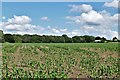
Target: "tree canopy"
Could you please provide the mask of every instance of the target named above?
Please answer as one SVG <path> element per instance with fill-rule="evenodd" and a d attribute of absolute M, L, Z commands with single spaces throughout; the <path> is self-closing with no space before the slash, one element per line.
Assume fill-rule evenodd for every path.
<path fill-rule="evenodd" d="M 96 37 L 87 35 L 81 36 L 77 36 L 69 37 L 65 34 L 61 35 L 63 36 L 59 36 L 45 35 L 36 35 L 38 34 L 31 35 L 27 34 L 23 35 L 17 34 L 3 34 L 2 30 L 0 34 L 1 34 L 1 39 L 0 37 L 1 42 L 5 42 L 16 43 L 88 43 L 95 42 L 95 40 L 101 40 L 101 42 L 105 42 L 106 40 L 106 38 L 102 37 L 102 38 L 98 36 Z M 116 38 L 115 36 L 113 39 L 113 42 Z"/>

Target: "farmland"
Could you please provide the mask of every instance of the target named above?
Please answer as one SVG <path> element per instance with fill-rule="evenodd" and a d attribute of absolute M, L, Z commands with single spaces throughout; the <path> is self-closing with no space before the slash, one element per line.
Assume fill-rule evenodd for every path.
<path fill-rule="evenodd" d="M 118 65 L 118 59 L 119 61 L 118 52 L 118 44 L 116 43 L 3 43 L 2 53 L 3 57 L 2 74 L 3 78 L 9 78 L 7 77 L 14 78 L 92 78 L 90 77 L 94 78 L 98 77 L 99 78 L 117 78 L 119 77 L 118 72 L 119 74 Z"/>

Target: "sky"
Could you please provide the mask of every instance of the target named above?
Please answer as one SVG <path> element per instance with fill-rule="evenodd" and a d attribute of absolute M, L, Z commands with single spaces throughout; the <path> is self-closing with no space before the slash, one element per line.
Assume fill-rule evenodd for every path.
<path fill-rule="evenodd" d="M 5 2 L 100 2 L 113 1 L 111 0 L 0 0 L 0 1 Z"/>
<path fill-rule="evenodd" d="M 57 35 L 61 36 L 63 34 L 67 34 L 69 37 L 76 36 L 90 35 L 95 36 L 106 37 L 107 39 L 111 39 L 114 37 L 118 37 L 118 14 L 119 16 L 118 9 L 118 0 L 114 0 L 111 2 L 3 2 L 2 5 L 2 21 L 0 24 L 0 29 L 1 29 L 5 32 L 3 33 L 22 34 L 30 34 L 49 35 Z"/>

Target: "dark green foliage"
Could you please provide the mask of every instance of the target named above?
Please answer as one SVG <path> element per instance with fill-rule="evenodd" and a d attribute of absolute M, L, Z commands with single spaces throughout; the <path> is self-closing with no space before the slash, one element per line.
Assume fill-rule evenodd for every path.
<path fill-rule="evenodd" d="M 0 30 L 0 42 L 1 44 L 2 40 L 3 31 Z"/>
<path fill-rule="evenodd" d="M 81 36 L 76 36 L 72 37 L 74 43 L 85 43 L 86 41 L 85 42 L 85 37 Z"/>
<path fill-rule="evenodd" d="M 101 37 L 97 36 L 96 38 L 95 36 L 95 40 L 101 40 Z"/>
<path fill-rule="evenodd" d="M 117 42 L 119 40 L 115 37 L 113 37 L 113 42 Z"/>
<path fill-rule="evenodd" d="M 16 34 L 12 35 L 10 34 L 6 34 L 2 37 L 4 37 L 4 42 L 17 43 L 83 43 L 88 42 L 86 43 L 94 42 L 94 36 L 74 36 L 71 38 L 66 35 L 59 36 L 55 36 L 49 35 L 51 36 L 45 35 L 41 35 L 43 36 L 39 35 L 35 34 L 36 35 L 27 35 L 29 34 L 21 35 Z"/>
<path fill-rule="evenodd" d="M 88 43 L 93 42 L 95 41 L 95 37 L 94 36 L 84 35 L 86 36 L 82 36 L 84 37 L 86 42 Z"/>
<path fill-rule="evenodd" d="M 106 38 L 102 37 L 101 40 L 101 41 L 103 44 L 106 40 Z"/>
<path fill-rule="evenodd" d="M 5 42 L 15 43 L 13 42 L 15 42 L 14 39 L 13 35 L 9 34 L 5 34 L 4 37 Z"/>
<path fill-rule="evenodd" d="M 23 35 L 15 34 L 11 35 L 13 34 L 3 34 L 3 33 L 0 29 L 0 42 L 4 42 L 17 43 L 91 43 L 96 41 L 94 40 L 101 40 L 101 43 L 104 43 L 105 41 L 109 42 L 113 42 L 111 41 L 115 42 L 119 41 L 115 36 L 112 41 L 110 40 L 106 40 L 106 38 L 102 37 L 102 38 L 98 36 L 98 37 L 91 36 L 87 35 L 81 36 L 73 36 L 72 38 L 67 36 L 66 34 L 61 35 L 63 36 L 59 36 L 45 35 L 36 35 L 38 34 L 31 35 L 27 34 Z"/>

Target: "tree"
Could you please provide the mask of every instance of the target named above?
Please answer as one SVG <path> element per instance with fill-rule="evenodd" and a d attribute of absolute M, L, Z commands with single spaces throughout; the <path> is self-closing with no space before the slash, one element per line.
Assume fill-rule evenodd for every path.
<path fill-rule="evenodd" d="M 65 34 L 63 34 L 62 37 L 69 37 Z"/>
<path fill-rule="evenodd" d="M 5 42 L 15 43 L 13 42 L 15 42 L 14 39 L 13 35 L 9 34 L 5 34 L 4 37 Z"/>
<path fill-rule="evenodd" d="M 62 37 L 64 37 L 65 41 L 65 43 L 72 43 L 73 42 L 71 38 L 70 38 L 65 34 L 63 34 Z"/>
<path fill-rule="evenodd" d="M 106 40 L 106 38 L 102 37 L 101 39 L 101 43 L 104 43 Z"/>
<path fill-rule="evenodd" d="M 113 37 L 112 41 L 115 42 L 119 41 L 118 40 L 117 37 Z"/>
<path fill-rule="evenodd" d="M 31 39 L 32 39 L 31 35 L 26 34 L 22 36 L 22 42 L 24 43 L 28 43 L 32 42 Z"/>
<path fill-rule="evenodd" d="M 0 43 L 4 42 L 3 41 L 3 32 L 4 31 L 0 30 Z"/>
<path fill-rule="evenodd" d="M 0 31 L 0 37 L 4 36 L 3 35 L 3 31 L 1 29 Z"/>
<path fill-rule="evenodd" d="M 65 38 L 61 36 L 59 36 L 59 43 L 65 43 Z"/>
<path fill-rule="evenodd" d="M 82 36 L 84 37 L 86 42 L 88 43 L 93 42 L 95 41 L 95 37 L 93 36 L 86 35 Z"/>
<path fill-rule="evenodd" d="M 101 37 L 97 36 L 96 38 L 95 36 L 95 40 L 101 40 Z"/>
<path fill-rule="evenodd" d="M 26 34 L 24 35 L 12 34 L 14 35 L 8 34 L 4 34 L 3 39 L 2 37 L 2 42 L 5 42 L 3 41 L 12 43 L 16 42 L 14 43 L 87 43 L 94 42 L 96 38 L 96 40 L 101 40 L 101 42 L 107 41 L 106 40 L 106 38 L 102 37 L 102 38 L 98 36 L 98 37 L 95 38 L 94 36 L 85 35 L 83 36 L 74 36 L 71 38 L 69 37 L 65 34 L 64 34 L 61 36 L 43 35 L 42 36 L 40 35 L 35 34 L 33 35 Z M 114 40 L 116 39 L 118 38 L 114 38 Z"/>
<path fill-rule="evenodd" d="M 73 39 L 73 43 L 81 43 L 86 42 L 85 39 L 85 37 L 81 36 L 73 36 L 72 39 Z"/>
<path fill-rule="evenodd" d="M 18 35 L 14 35 L 13 34 L 14 38 L 15 43 L 22 43 L 22 36 L 17 34 Z"/>

